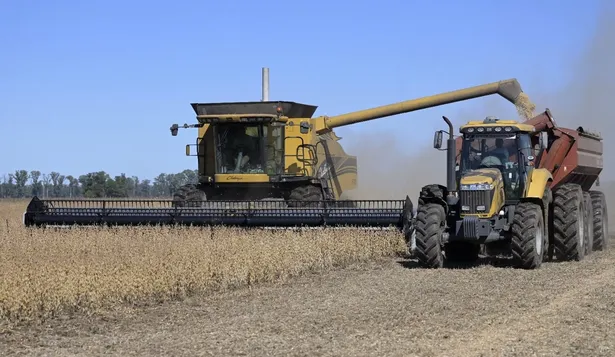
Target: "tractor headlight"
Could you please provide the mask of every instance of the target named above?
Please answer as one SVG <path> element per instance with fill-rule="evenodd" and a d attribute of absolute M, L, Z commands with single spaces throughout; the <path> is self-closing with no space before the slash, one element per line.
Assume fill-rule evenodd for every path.
<path fill-rule="evenodd" d="M 460 186 L 460 189 L 466 191 L 486 190 L 490 190 L 494 189 L 494 185 L 492 184 L 488 184 L 484 183 L 482 184 L 464 184 Z"/>

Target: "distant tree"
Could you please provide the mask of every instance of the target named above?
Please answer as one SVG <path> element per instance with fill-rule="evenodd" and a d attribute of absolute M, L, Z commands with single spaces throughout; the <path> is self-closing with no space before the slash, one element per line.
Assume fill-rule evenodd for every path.
<path fill-rule="evenodd" d="M 32 183 L 31 186 L 31 193 L 33 196 L 37 196 L 41 195 L 42 191 L 42 186 L 40 181 L 41 173 L 41 172 L 37 170 L 33 170 L 31 171 L 30 172 L 30 178 Z"/>
<path fill-rule="evenodd" d="M 82 187 L 84 197 L 95 198 L 99 198 L 106 197 L 107 182 L 110 178 L 108 174 L 104 171 L 99 171 L 79 176 L 79 182 Z"/>
<path fill-rule="evenodd" d="M 13 173 L 5 174 L 0 176 L 0 197 L 19 197 L 38 196 L 42 198 L 55 197 L 86 197 L 91 198 L 114 197 L 167 197 L 171 195 L 180 187 L 188 183 L 196 183 L 198 179 L 197 170 L 186 169 L 178 173 L 161 173 L 152 180 L 148 179 L 141 179 L 137 176 L 130 176 L 124 173 L 112 178 L 109 174 L 104 171 L 91 172 L 77 176 L 71 175 L 63 175 L 57 171 L 53 171 L 47 174 L 37 170 L 17 170 Z"/>
<path fill-rule="evenodd" d="M 16 170 L 13 176 L 15 181 L 16 190 L 15 195 L 16 193 L 16 197 L 21 197 L 25 196 L 26 190 L 26 186 L 29 176 L 28 172 L 25 170 Z"/>

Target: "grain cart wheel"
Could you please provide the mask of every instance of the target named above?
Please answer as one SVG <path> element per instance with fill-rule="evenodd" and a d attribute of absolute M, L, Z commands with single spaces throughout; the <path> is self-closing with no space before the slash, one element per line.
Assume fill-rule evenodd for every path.
<path fill-rule="evenodd" d="M 585 243 L 585 255 L 590 255 L 593 250 L 593 239 L 594 241 L 593 233 L 594 229 L 593 220 L 593 207 L 591 197 L 588 191 L 583 193 L 584 198 L 585 210 L 585 232 L 586 236 Z"/>
<path fill-rule="evenodd" d="M 287 203 L 289 207 L 314 207 L 315 203 L 310 203 L 310 201 L 322 201 L 323 197 L 322 188 L 312 185 L 303 185 L 305 186 L 300 186 L 293 189 L 288 197 Z"/>
<path fill-rule="evenodd" d="M 418 207 L 415 225 L 416 238 L 416 246 L 415 253 L 421 266 L 428 268 L 439 268 L 443 267 L 444 259 L 441 246 L 442 236 L 445 226 L 445 211 L 442 205 L 435 203 L 428 203 Z"/>
<path fill-rule="evenodd" d="M 515 267 L 525 269 L 535 269 L 540 267 L 542 263 L 545 250 L 545 230 L 544 213 L 542 207 L 538 204 L 530 202 L 521 202 L 516 206 L 513 221 L 511 228 L 512 236 L 511 248 Z"/>
<path fill-rule="evenodd" d="M 203 206 L 203 202 L 198 201 L 206 201 L 206 196 L 205 192 L 200 189 L 197 185 L 193 184 L 188 184 L 183 186 L 182 186 L 174 193 L 173 197 L 172 206 L 175 207 L 198 207 Z"/>
<path fill-rule="evenodd" d="M 554 190 L 554 208 L 553 213 L 554 225 L 553 244 L 556 258 L 561 261 L 582 260 L 585 255 L 585 231 L 584 222 L 586 215 L 584 211 L 585 206 L 582 188 L 577 184 L 565 184 Z"/>
<path fill-rule="evenodd" d="M 543 262 L 551 261 L 554 255 L 553 234 L 554 230 L 553 209 L 553 199 L 552 190 L 547 186 L 543 199 L 543 205 L 545 233 L 544 245 Z"/>
<path fill-rule="evenodd" d="M 608 229 L 608 215 L 606 198 L 603 192 L 597 191 L 590 191 L 589 193 L 592 200 L 593 212 L 592 210 L 593 233 L 594 233 L 593 248 L 595 250 L 606 250 L 608 247 L 609 234 Z"/>

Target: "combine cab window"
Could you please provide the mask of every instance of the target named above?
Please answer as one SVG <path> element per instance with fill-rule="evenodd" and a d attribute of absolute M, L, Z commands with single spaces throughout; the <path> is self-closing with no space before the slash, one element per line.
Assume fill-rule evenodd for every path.
<path fill-rule="evenodd" d="M 283 139 L 283 126 L 264 126 L 263 129 L 265 138 L 266 166 L 266 173 L 269 175 L 278 175 L 283 173 L 283 158 L 284 154 Z"/>
<path fill-rule="evenodd" d="M 266 126 L 259 124 L 254 125 L 229 123 L 229 124 L 216 124 L 216 161 L 217 173 L 226 174 L 275 174 L 281 171 L 283 150 L 282 143 L 282 128 Z"/>

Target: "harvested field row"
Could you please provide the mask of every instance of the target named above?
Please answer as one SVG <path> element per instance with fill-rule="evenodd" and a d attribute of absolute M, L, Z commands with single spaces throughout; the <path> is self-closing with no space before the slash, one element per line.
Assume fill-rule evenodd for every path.
<path fill-rule="evenodd" d="M 23 227 L 21 218 L 26 202 L 0 203 L 0 217 L 8 217 L 0 227 L 0 321 L 11 323 L 44 319 L 69 311 L 91 312 L 123 304 L 136 305 L 182 298 L 197 293 L 205 293 L 262 282 L 282 281 L 290 277 L 402 253 L 407 249 L 400 234 L 388 231 L 375 232 L 346 230 L 296 232 L 292 231 L 248 231 L 224 228 L 214 230 L 194 228 L 101 228 L 41 229 L 29 230 Z"/>

